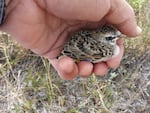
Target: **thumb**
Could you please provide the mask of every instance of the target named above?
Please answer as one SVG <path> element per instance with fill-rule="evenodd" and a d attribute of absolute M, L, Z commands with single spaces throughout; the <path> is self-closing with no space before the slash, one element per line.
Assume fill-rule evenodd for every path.
<path fill-rule="evenodd" d="M 49 0 L 49 1 L 47 0 L 47 5 L 48 3 L 47 8 L 48 6 L 47 10 L 52 13 L 56 16 L 64 19 L 74 20 L 89 21 L 97 22 L 103 18 L 108 12 L 110 8 L 110 1 L 108 0 Z"/>
<path fill-rule="evenodd" d="M 136 36 L 140 34 L 142 30 L 141 29 L 138 25 L 137 27 L 137 25 L 134 12 L 132 7 L 124 0 L 113 0 L 113 3 L 110 4 L 112 5 L 111 8 L 110 13 L 105 17 L 108 22 L 114 25 L 124 34 L 128 36 Z"/>

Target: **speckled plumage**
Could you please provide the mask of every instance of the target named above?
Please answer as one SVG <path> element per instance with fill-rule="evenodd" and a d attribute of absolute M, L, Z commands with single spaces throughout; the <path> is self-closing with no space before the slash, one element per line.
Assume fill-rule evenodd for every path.
<path fill-rule="evenodd" d="M 118 54 L 119 52 L 119 48 L 116 44 L 116 40 L 121 36 L 121 34 L 117 29 L 112 26 L 104 26 L 102 27 L 97 29 L 91 30 L 82 30 L 77 32 L 73 34 L 69 40 L 65 45 L 61 53 L 61 55 L 65 55 L 70 57 L 76 60 L 85 61 L 89 61 L 93 63 L 96 63 L 101 61 L 105 61 L 114 56 Z"/>

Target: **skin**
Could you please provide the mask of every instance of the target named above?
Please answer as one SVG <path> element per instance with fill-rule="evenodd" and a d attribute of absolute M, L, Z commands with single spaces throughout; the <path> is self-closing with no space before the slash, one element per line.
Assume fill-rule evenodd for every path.
<path fill-rule="evenodd" d="M 128 36 L 137 36 L 141 31 L 139 27 L 137 26 L 133 10 L 129 4 L 124 0 L 6 0 L 7 3 L 6 20 L 3 25 L 0 26 L 0 30 L 4 31 L 12 35 L 14 39 L 20 43 L 26 48 L 31 50 L 36 53 L 49 59 L 50 62 L 55 68 L 58 72 L 61 78 L 68 80 L 70 80 L 74 78 L 78 75 L 85 77 L 88 77 L 91 73 L 95 73 L 98 75 L 102 75 L 106 74 L 109 68 L 116 68 L 120 63 L 121 59 L 123 55 L 123 44 L 121 40 L 117 41 L 121 51 L 119 55 L 114 58 L 109 60 L 106 62 L 102 62 L 95 64 L 88 62 L 83 61 L 77 64 L 74 63 L 73 59 L 67 57 L 63 57 L 59 60 L 55 58 L 61 52 L 62 46 L 65 42 L 67 38 L 68 34 L 85 27 L 93 28 L 97 27 L 106 23 L 112 24 L 117 27 L 120 31 Z"/>

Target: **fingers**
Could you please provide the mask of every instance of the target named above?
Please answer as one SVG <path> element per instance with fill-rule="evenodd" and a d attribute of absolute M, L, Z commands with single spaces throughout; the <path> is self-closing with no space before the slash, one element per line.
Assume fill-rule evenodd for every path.
<path fill-rule="evenodd" d="M 111 6 L 110 13 L 105 17 L 108 22 L 115 25 L 116 26 L 117 26 L 120 31 L 128 36 L 136 36 L 140 34 L 141 33 L 141 29 L 137 26 L 135 18 L 135 15 L 133 10 L 131 6 L 124 0 L 112 0 Z"/>
<path fill-rule="evenodd" d="M 107 67 L 106 63 L 102 62 L 95 64 L 93 72 L 97 75 L 101 75 L 100 76 L 107 74 L 108 70 L 108 65 Z"/>
<path fill-rule="evenodd" d="M 93 72 L 97 75 L 102 75 L 106 74 L 108 70 L 108 66 L 104 63 L 102 63 L 104 62 L 93 65 L 92 63 L 85 61 L 81 61 L 80 63 L 76 64 L 74 63 L 73 59 L 72 59 L 68 57 L 64 57 L 58 60 L 59 59 L 53 59 L 49 60 L 53 66 L 57 71 L 61 78 L 65 80 L 71 80 L 77 76 L 78 75 L 82 77 L 86 77 L 90 76 Z"/>
<path fill-rule="evenodd" d="M 103 76 L 103 75 L 107 74 L 109 68 L 107 64 L 103 62 L 97 63 L 98 64 L 93 64 L 89 62 L 85 61 L 81 61 L 78 65 L 79 72 L 79 76 L 83 77 L 87 77 L 91 75 L 92 75 L 92 73 L 96 74 L 97 75 Z"/>
<path fill-rule="evenodd" d="M 78 73 L 78 68 L 76 64 L 74 63 L 73 59 L 72 59 L 68 57 L 64 57 L 58 60 L 59 59 L 51 59 L 50 62 L 57 71 L 61 78 L 66 80 L 70 80 L 76 77 Z"/>
<path fill-rule="evenodd" d="M 93 73 L 93 64 L 89 62 L 85 61 L 82 61 L 78 63 L 79 75 L 83 77 L 87 77 Z"/>
<path fill-rule="evenodd" d="M 51 59 L 50 61 L 53 66 L 57 71 L 61 78 L 66 80 L 70 80 L 74 78 L 78 75 L 84 77 L 86 77 L 92 74 L 93 70 L 93 64 L 89 62 L 83 61 L 82 60 L 79 64 L 78 62 L 78 65 L 74 63 L 73 59 L 72 59 L 68 57 L 62 57 L 62 58 L 58 60 L 56 59 Z"/>

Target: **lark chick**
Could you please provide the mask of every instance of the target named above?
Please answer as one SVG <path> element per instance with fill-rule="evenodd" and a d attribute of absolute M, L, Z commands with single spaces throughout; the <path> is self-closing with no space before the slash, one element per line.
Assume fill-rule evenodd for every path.
<path fill-rule="evenodd" d="M 118 46 L 116 43 L 117 39 L 120 38 L 121 34 L 115 27 L 111 26 L 104 26 L 102 27 L 97 29 L 91 30 L 82 30 L 75 33 L 70 37 L 70 39 L 65 45 L 61 53 L 61 55 L 65 55 L 70 57 L 77 61 L 88 61 L 93 63 L 102 62 L 100 61 L 105 61 L 119 54 L 119 50 L 120 51 Z"/>

